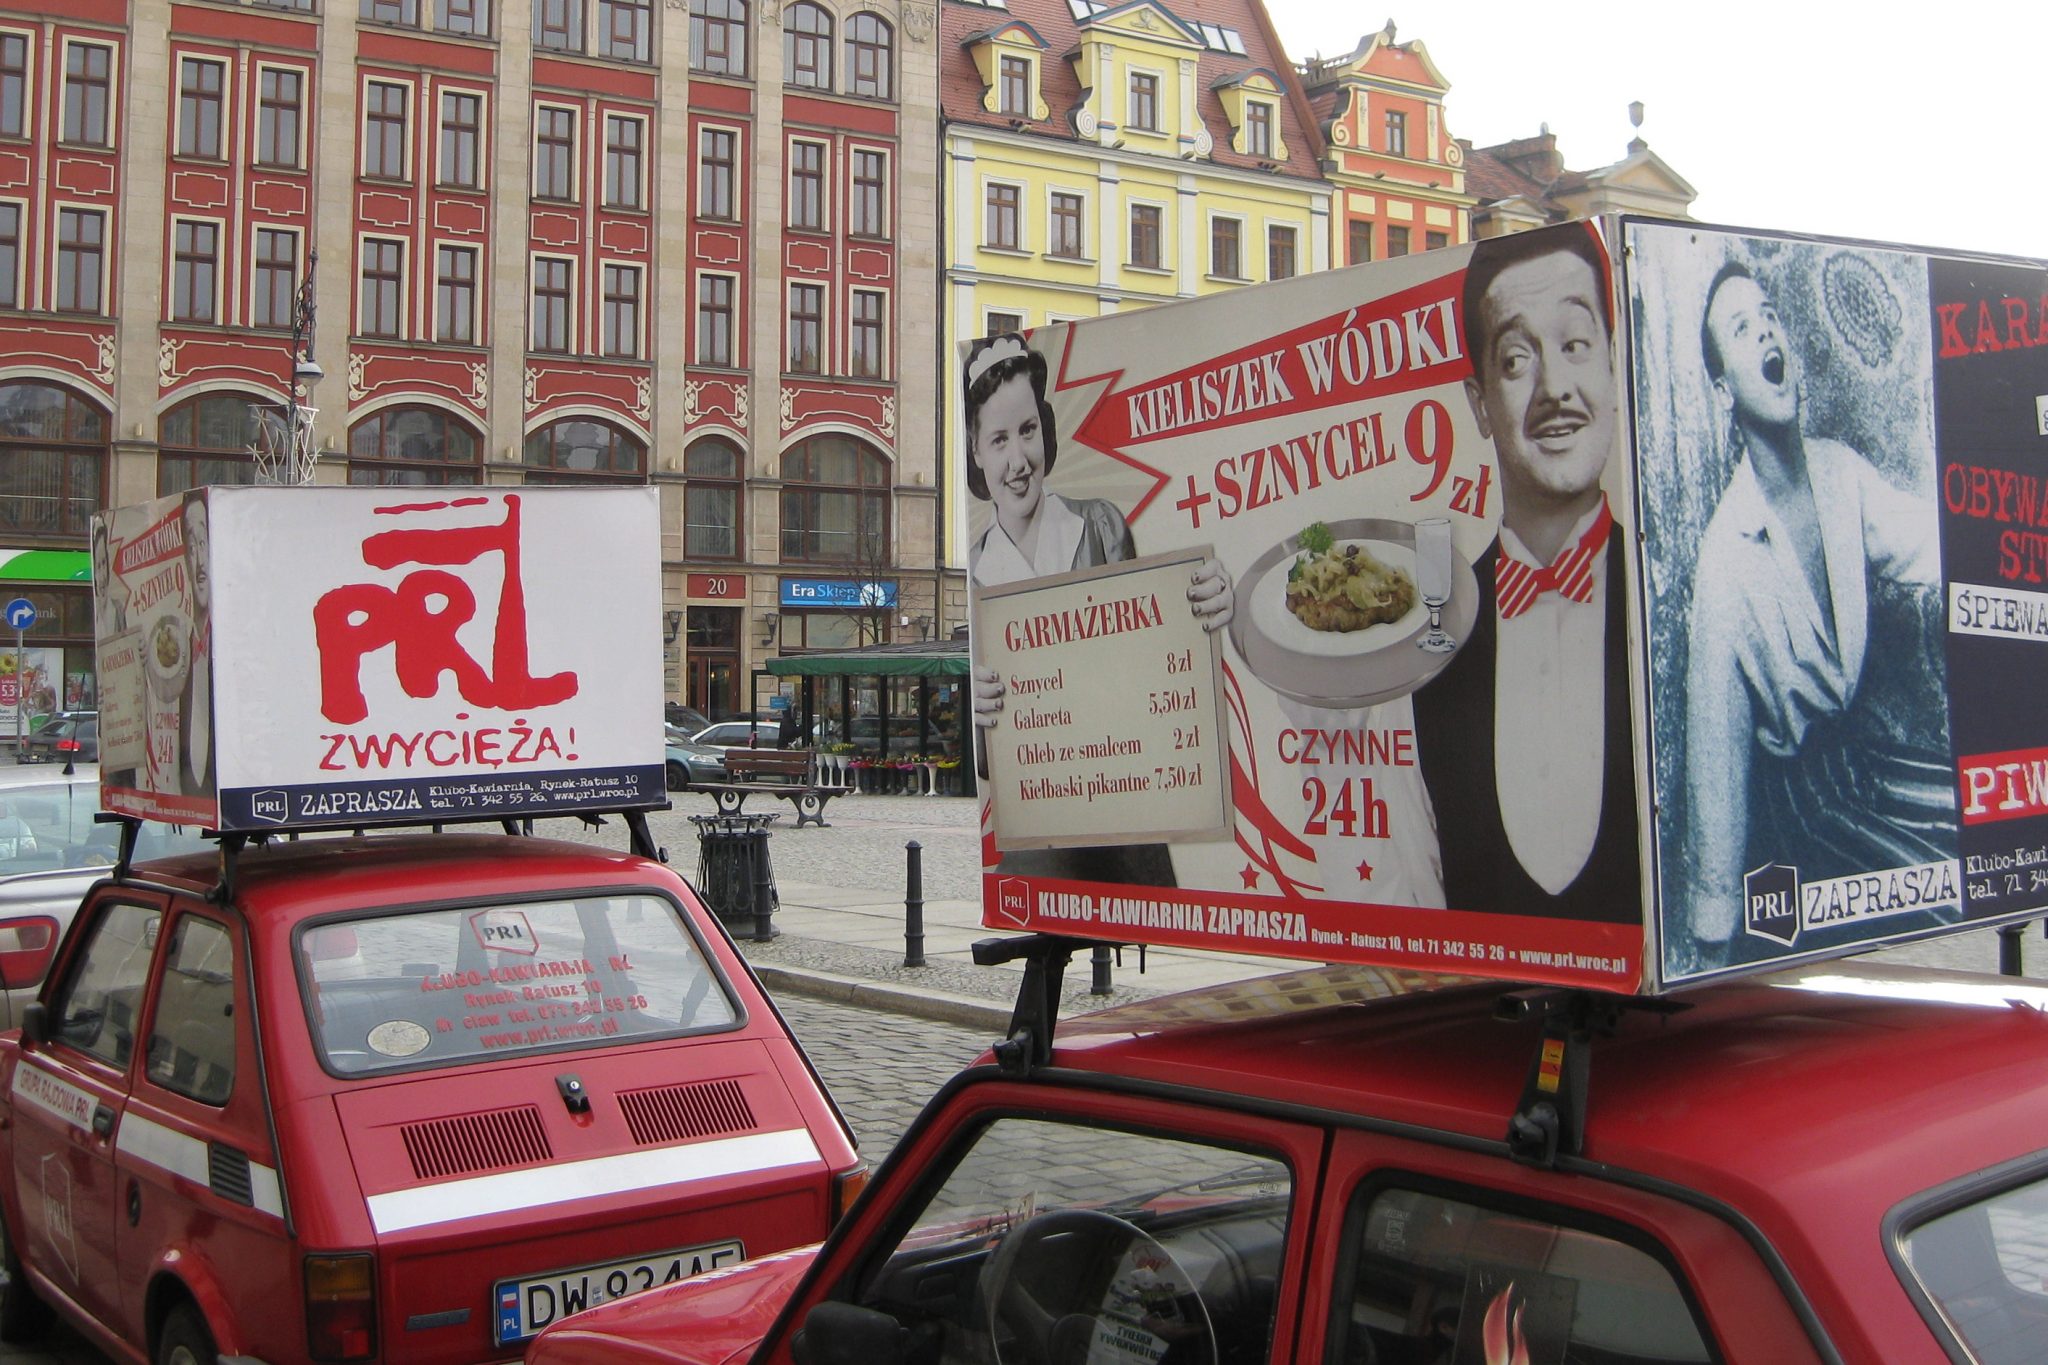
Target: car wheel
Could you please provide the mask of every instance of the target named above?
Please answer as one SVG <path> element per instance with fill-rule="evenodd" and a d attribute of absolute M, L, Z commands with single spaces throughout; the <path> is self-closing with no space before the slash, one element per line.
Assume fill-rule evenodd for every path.
<path fill-rule="evenodd" d="M 681 764 L 670 762 L 665 765 L 666 785 L 668 791 L 683 791 L 689 786 L 687 769 Z"/>
<path fill-rule="evenodd" d="M 218 1358 L 208 1330 L 196 1309 L 188 1303 L 179 1305 L 170 1315 L 162 1329 L 156 1354 L 156 1365 L 216 1365 Z"/>
<path fill-rule="evenodd" d="M 11 1236 L 0 1226 L 0 1273 L 4 1273 L 5 1283 L 0 1286 L 0 1341 L 21 1344 L 37 1340 L 48 1330 L 52 1314 L 48 1306 L 35 1294 L 13 1249 Z"/>

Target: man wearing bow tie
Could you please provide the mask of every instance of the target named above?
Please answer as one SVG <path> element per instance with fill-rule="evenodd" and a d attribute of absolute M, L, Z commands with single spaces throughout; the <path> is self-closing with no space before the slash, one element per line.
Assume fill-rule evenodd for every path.
<path fill-rule="evenodd" d="M 1617 442 L 1618 395 L 1611 343 L 1613 316 L 1604 254 L 1587 224 L 1572 225 L 1479 242 L 1466 273 L 1462 316 L 1474 372 L 1465 387 L 1481 432 L 1494 443 L 1501 475 L 1502 517 L 1499 535 L 1477 566 L 1481 601 L 1471 637 L 1443 673 L 1414 695 L 1418 748 L 1441 845 L 1445 901 L 1456 909 L 1626 922 L 1642 917 L 1620 528 L 1599 483 Z"/>

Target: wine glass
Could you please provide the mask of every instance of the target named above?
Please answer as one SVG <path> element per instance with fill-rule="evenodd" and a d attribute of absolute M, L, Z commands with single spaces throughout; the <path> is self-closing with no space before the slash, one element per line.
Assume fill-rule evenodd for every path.
<path fill-rule="evenodd" d="M 1418 591 L 1430 614 L 1428 631 L 1416 642 L 1419 648 L 1432 653 L 1446 653 L 1456 648 L 1458 641 L 1442 629 L 1441 614 L 1453 591 L 1454 550 L 1450 521 L 1446 518 L 1430 518 L 1416 523 L 1414 527 Z"/>

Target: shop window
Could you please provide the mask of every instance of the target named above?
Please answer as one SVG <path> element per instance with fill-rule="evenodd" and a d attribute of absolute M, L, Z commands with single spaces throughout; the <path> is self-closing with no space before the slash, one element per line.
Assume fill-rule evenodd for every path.
<path fill-rule="evenodd" d="M 613 423 L 593 418 L 566 418 L 537 429 L 526 438 L 523 454 L 527 468 L 526 481 L 531 484 L 612 483 L 637 483 L 645 480 L 648 453 L 645 444 Z"/>
<path fill-rule="evenodd" d="M 245 485 L 255 483 L 257 471 L 250 449 L 258 441 L 259 410 L 279 408 L 277 400 L 247 392 L 215 392 L 192 398 L 170 409 L 159 419 L 158 496 L 167 496 L 206 485 Z"/>
<path fill-rule="evenodd" d="M 442 409 L 421 404 L 387 407 L 361 420 L 350 430 L 349 483 L 357 485 L 466 485 L 480 483 L 481 437 L 475 430 Z"/>
<path fill-rule="evenodd" d="M 747 7 L 743 0 L 690 0 L 690 63 L 693 71 L 717 75 L 744 76 L 746 72 Z"/>
<path fill-rule="evenodd" d="M 825 10 L 807 0 L 800 0 L 784 11 L 785 57 L 785 83 L 790 86 L 828 91 L 832 90 L 832 20 Z"/>
<path fill-rule="evenodd" d="M 685 557 L 689 559 L 737 559 L 739 552 L 739 516 L 744 455 L 734 443 L 719 437 L 705 437 L 691 444 L 685 452 Z"/>
<path fill-rule="evenodd" d="M 889 463 L 879 452 L 854 438 L 835 434 L 809 437 L 790 448 L 781 459 L 781 556 L 788 562 L 882 565 L 887 559 Z"/>
<path fill-rule="evenodd" d="M 876 14 L 861 12 L 848 21 L 847 38 L 849 93 L 861 97 L 882 100 L 891 100 L 893 87 L 893 34 L 889 24 Z"/>
<path fill-rule="evenodd" d="M 76 537 L 81 543 L 88 533 L 91 516 L 103 505 L 105 477 L 110 458 L 110 425 L 106 412 L 64 388 L 36 381 L 0 383 L 0 531 L 46 536 Z"/>

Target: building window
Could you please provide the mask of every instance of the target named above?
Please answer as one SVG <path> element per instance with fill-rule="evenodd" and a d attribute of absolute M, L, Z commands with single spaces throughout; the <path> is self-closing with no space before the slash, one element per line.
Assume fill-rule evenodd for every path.
<path fill-rule="evenodd" d="M 619 483 L 644 481 L 646 469 L 646 445 L 612 423 L 588 418 L 559 419 L 527 436 L 522 460 L 529 469 L 548 473 L 527 475 L 528 483 L 606 482 Z"/>
<path fill-rule="evenodd" d="M 734 216 L 734 191 L 737 136 L 729 129 L 705 128 L 700 131 L 700 152 L 697 213 L 700 218 L 731 220 Z"/>
<path fill-rule="evenodd" d="M 0 307 L 14 308 L 20 306 L 20 255 L 22 206 L 14 203 L 0 203 Z"/>
<path fill-rule="evenodd" d="M 685 557 L 691 559 L 733 559 L 739 557 L 738 515 L 741 490 L 742 454 L 736 445 L 720 437 L 705 437 L 691 444 L 685 451 Z"/>
<path fill-rule="evenodd" d="M 990 311 L 985 314 L 984 335 L 993 337 L 1021 333 L 1024 329 L 1024 319 L 1022 314 L 1002 311 Z"/>
<path fill-rule="evenodd" d="M 747 7 L 743 0 L 690 0 L 690 60 L 692 69 L 706 74 L 744 76 L 746 72 Z"/>
<path fill-rule="evenodd" d="M 179 156 L 214 159 L 221 157 L 224 68 L 221 62 L 184 57 L 180 63 L 180 78 L 177 147 Z"/>
<path fill-rule="evenodd" d="M 414 27 L 418 25 L 418 0 L 361 0 L 359 17 L 368 21 Z"/>
<path fill-rule="evenodd" d="M 94 44 L 71 43 L 67 47 L 62 138 L 65 142 L 104 147 L 109 145 L 109 114 L 111 79 L 112 48 Z"/>
<path fill-rule="evenodd" d="M 734 310 L 735 280 L 731 275 L 706 274 L 699 276 L 697 308 L 698 317 L 696 364 L 731 368 L 734 364 L 734 345 L 735 327 Z"/>
<path fill-rule="evenodd" d="M 1373 258 L 1373 225 L 1371 220 L 1354 220 L 1347 221 L 1347 262 L 1353 264 L 1370 262 Z"/>
<path fill-rule="evenodd" d="M 826 149 L 823 144 L 796 140 L 790 144 L 790 193 L 786 222 L 788 227 L 799 230 L 822 231 L 826 228 L 824 201 L 825 163 Z"/>
<path fill-rule="evenodd" d="M 854 378 L 879 379 L 884 376 L 883 342 L 884 294 L 880 291 L 854 290 L 851 296 L 849 372 Z"/>
<path fill-rule="evenodd" d="M 296 271 L 297 257 L 297 233 L 288 230 L 258 229 L 255 234 L 254 279 L 251 306 L 251 325 L 269 328 L 288 328 L 293 324 L 298 284 Z"/>
<path fill-rule="evenodd" d="M 28 59 L 28 40 L 22 34 L 0 34 L 0 136 L 18 138 L 26 134 Z"/>
<path fill-rule="evenodd" d="M 598 0 L 598 54 L 622 60 L 645 63 L 651 58 L 651 0 Z"/>
<path fill-rule="evenodd" d="M 571 262 L 560 258 L 536 257 L 533 263 L 533 292 L 532 349 L 539 352 L 566 353 L 570 350 Z"/>
<path fill-rule="evenodd" d="M 1242 223 L 1237 219 L 1215 215 L 1211 220 L 1211 274 L 1223 278 L 1243 278 L 1241 244 Z"/>
<path fill-rule="evenodd" d="M 1023 118 L 1031 118 L 1030 84 L 1031 62 L 1023 56 L 1004 55 L 1000 58 L 998 87 L 999 93 L 999 114 Z"/>
<path fill-rule="evenodd" d="M 86 538 L 91 517 L 102 505 L 105 473 L 109 460 L 110 422 L 104 412 L 61 387 L 32 381 L 0 384 L 0 483 L 10 494 L 0 500 L 0 532 Z"/>
<path fill-rule="evenodd" d="M 207 485 L 246 485 L 254 483 L 258 472 L 249 450 L 259 442 L 259 413 L 275 414 L 280 406 L 272 400 L 250 393 L 220 392 L 189 399 L 164 413 L 159 422 L 158 496 L 169 496 Z"/>
<path fill-rule="evenodd" d="M 1297 229 L 1291 226 L 1268 226 L 1268 280 L 1280 280 L 1290 278 L 1298 272 L 1297 249 Z"/>
<path fill-rule="evenodd" d="M 834 434 L 809 437 L 790 448 L 781 459 L 781 550 L 783 559 L 794 562 L 868 564 L 884 563 L 887 544 L 889 464 L 878 452 L 852 437 Z"/>
<path fill-rule="evenodd" d="M 1129 78 L 1128 123 L 1133 129 L 1155 132 L 1159 130 L 1158 77 L 1152 73 L 1131 72 Z"/>
<path fill-rule="evenodd" d="M 576 112 L 572 109 L 553 106 L 538 106 L 535 117 L 536 139 L 533 196 L 538 199 L 567 201 L 574 199 L 575 137 Z"/>
<path fill-rule="evenodd" d="M 849 202 L 849 232 L 854 235 L 881 236 L 887 234 L 887 154 L 873 149 L 855 149 L 851 154 L 853 170 L 852 191 Z"/>
<path fill-rule="evenodd" d="M 636 266 L 605 265 L 602 271 L 602 353 L 608 358 L 638 358 L 641 353 L 641 269 Z"/>
<path fill-rule="evenodd" d="M 534 21 L 534 44 L 542 49 L 582 53 L 584 45 L 584 15 L 583 0 L 535 0 L 533 9 Z"/>
<path fill-rule="evenodd" d="M 1430 231 L 1425 233 L 1425 250 L 1434 250 L 1446 247 L 1450 240 L 1445 232 Z"/>
<path fill-rule="evenodd" d="M 1083 214 L 1083 197 L 1077 194 L 1055 191 L 1049 195 L 1049 229 L 1047 251 L 1050 255 L 1078 259 L 1084 255 Z"/>
<path fill-rule="evenodd" d="M 96 313 L 102 312 L 102 287 L 105 241 L 105 215 L 102 211 L 65 208 L 58 213 L 57 286 L 53 307 L 59 312 Z"/>
<path fill-rule="evenodd" d="M 848 22 L 847 35 L 850 93 L 860 97 L 882 100 L 892 99 L 893 86 L 893 34 L 889 25 L 877 15 L 863 12 L 853 16 Z"/>
<path fill-rule="evenodd" d="M 474 248 L 442 246 L 436 252 L 436 339 L 442 342 L 473 345 L 476 341 L 475 308 L 477 273 L 477 252 Z"/>
<path fill-rule="evenodd" d="M 404 243 L 392 240 L 365 238 L 361 248 L 360 331 L 365 337 L 396 338 L 401 335 Z"/>
<path fill-rule="evenodd" d="M 1010 250 L 1019 250 L 1019 228 L 1021 197 L 1020 188 L 1014 185 L 990 184 L 986 191 L 986 228 L 984 245 L 990 248 Z"/>
<path fill-rule="evenodd" d="M 1244 107 L 1245 121 L 1245 154 L 1261 158 L 1270 158 L 1273 154 L 1273 106 L 1261 101 L 1247 100 Z"/>
<path fill-rule="evenodd" d="M 633 209 L 642 208 L 642 152 L 645 133 L 645 122 L 637 117 L 608 115 L 606 119 L 604 202 L 607 207 Z"/>
<path fill-rule="evenodd" d="M 785 51 L 785 83 L 792 86 L 830 91 L 832 87 L 832 22 L 826 11 L 806 0 L 800 0 L 784 11 Z"/>
<path fill-rule="evenodd" d="M 813 374 L 822 373 L 823 286 L 814 284 L 795 284 L 790 287 L 789 302 L 787 367 L 790 372 Z"/>
<path fill-rule="evenodd" d="M 1385 130 L 1386 150 L 1390 155 L 1406 157 L 1406 122 L 1404 113 L 1397 111 L 1388 111 L 1385 116 Z"/>
<path fill-rule="evenodd" d="M 177 220 L 174 225 L 171 321 L 211 323 L 216 320 L 219 227 L 211 223 Z"/>
<path fill-rule="evenodd" d="M 434 13 L 434 27 L 440 32 L 477 37 L 490 37 L 490 0 L 435 0 Z"/>
<path fill-rule="evenodd" d="M 1409 253 L 1410 230 L 1406 227 L 1390 225 L 1387 229 L 1387 256 L 1392 257 L 1404 256 Z"/>
<path fill-rule="evenodd" d="M 365 104 L 363 175 L 372 178 L 403 180 L 407 178 L 406 161 L 407 87 L 395 83 L 372 81 L 367 84 Z"/>
<path fill-rule="evenodd" d="M 268 167 L 297 168 L 301 163 L 300 146 L 303 82 L 303 73 L 272 68 L 261 68 L 257 149 L 257 164 Z"/>
<path fill-rule="evenodd" d="M 443 186 L 475 189 L 481 186 L 479 152 L 482 99 L 481 95 L 444 91 L 441 97 L 441 122 L 439 180 Z"/>
<path fill-rule="evenodd" d="M 473 485 L 480 482 L 481 440 L 477 432 L 440 409 L 422 405 L 404 405 L 385 408 L 355 424 L 349 435 L 350 485 Z"/>
<path fill-rule="evenodd" d="M 1130 220 L 1130 263 L 1135 266 L 1156 269 L 1162 267 L 1161 242 L 1162 211 L 1157 205 L 1132 205 Z"/>

